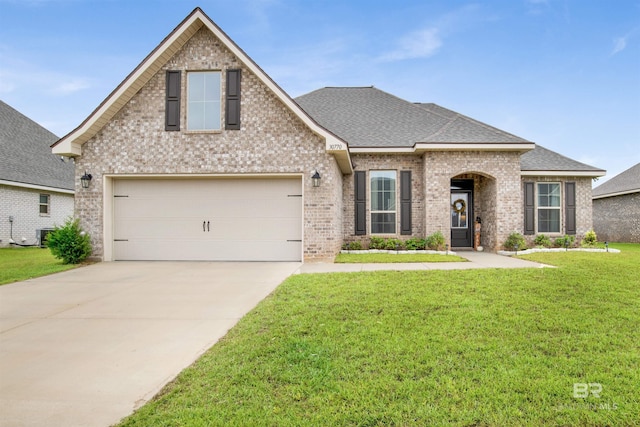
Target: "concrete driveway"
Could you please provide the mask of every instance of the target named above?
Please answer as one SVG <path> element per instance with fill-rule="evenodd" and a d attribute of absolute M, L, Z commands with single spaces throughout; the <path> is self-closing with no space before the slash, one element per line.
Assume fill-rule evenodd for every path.
<path fill-rule="evenodd" d="M 112 262 L 93 265 L 49 276 L 0 287 L 0 426 L 110 426 L 142 405 L 225 334 L 245 314 L 270 293 L 287 277 L 300 267 L 301 263 L 129 262 Z"/>

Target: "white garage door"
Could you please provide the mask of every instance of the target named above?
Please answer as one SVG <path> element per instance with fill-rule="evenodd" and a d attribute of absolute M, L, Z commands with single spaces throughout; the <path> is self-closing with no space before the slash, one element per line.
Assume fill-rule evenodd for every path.
<path fill-rule="evenodd" d="M 302 254 L 302 198 L 301 179 L 291 178 L 249 179 L 117 179 L 114 183 L 114 260 L 199 260 L 232 261 L 300 261 Z"/>

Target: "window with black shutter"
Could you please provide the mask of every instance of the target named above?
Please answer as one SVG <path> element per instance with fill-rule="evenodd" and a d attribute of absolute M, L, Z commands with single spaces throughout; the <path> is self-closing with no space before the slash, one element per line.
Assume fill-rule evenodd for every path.
<path fill-rule="evenodd" d="M 240 100 L 241 76 L 241 69 L 232 69 L 227 70 L 226 87 L 226 113 L 225 128 L 228 130 L 240 130 L 240 108 L 241 104 Z"/>
<path fill-rule="evenodd" d="M 354 199 L 355 205 L 355 235 L 366 235 L 367 232 L 366 227 L 366 197 L 367 193 L 366 184 L 366 171 L 354 171 L 354 191 L 355 195 Z"/>
<path fill-rule="evenodd" d="M 400 171 L 400 195 L 401 213 L 400 211 L 401 219 L 401 235 L 412 235 L 412 200 L 411 187 L 412 189 L 411 180 L 411 171 Z"/>
<path fill-rule="evenodd" d="M 165 119 L 165 131 L 180 131 L 180 104 L 181 82 L 181 72 L 179 71 L 170 70 L 166 72 L 166 96 Z"/>

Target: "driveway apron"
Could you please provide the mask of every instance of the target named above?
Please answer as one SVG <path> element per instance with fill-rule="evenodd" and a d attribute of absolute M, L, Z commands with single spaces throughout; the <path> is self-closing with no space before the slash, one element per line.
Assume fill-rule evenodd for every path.
<path fill-rule="evenodd" d="M 287 277 L 300 267 L 300 263 L 136 262 L 100 263 L 53 275 L 0 287 L 0 426 L 110 426 L 140 407 L 223 336 L 243 316 L 271 292 Z"/>

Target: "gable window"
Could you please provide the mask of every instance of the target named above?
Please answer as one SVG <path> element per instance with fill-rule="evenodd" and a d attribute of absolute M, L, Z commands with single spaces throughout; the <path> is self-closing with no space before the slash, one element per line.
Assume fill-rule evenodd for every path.
<path fill-rule="evenodd" d="M 371 234 L 396 234 L 396 171 L 370 171 L 371 210 Z"/>
<path fill-rule="evenodd" d="M 188 72 L 187 125 L 188 130 L 203 130 L 208 131 L 217 130 L 221 130 L 221 73 L 218 71 L 207 71 L 203 72 Z"/>
<path fill-rule="evenodd" d="M 50 195 L 46 194 L 40 194 L 39 197 L 39 212 L 41 216 L 48 216 L 50 213 Z"/>
<path fill-rule="evenodd" d="M 560 233 L 561 197 L 560 183 L 537 183 L 537 231 L 540 233 Z"/>

